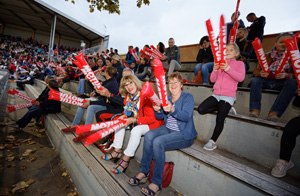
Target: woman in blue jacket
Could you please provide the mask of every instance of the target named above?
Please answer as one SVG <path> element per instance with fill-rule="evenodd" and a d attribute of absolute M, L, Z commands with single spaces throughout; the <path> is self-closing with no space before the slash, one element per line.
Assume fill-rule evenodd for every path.
<path fill-rule="evenodd" d="M 129 180 L 129 184 L 136 185 L 146 181 L 149 174 L 152 157 L 154 157 L 154 165 L 153 176 L 151 180 L 151 184 L 145 188 L 142 189 L 142 193 L 146 195 L 157 195 L 161 190 L 165 160 L 165 150 L 172 150 L 186 148 L 192 145 L 197 134 L 193 120 L 194 100 L 191 94 L 182 91 L 183 83 L 182 76 L 177 71 L 169 76 L 168 81 L 168 86 L 171 93 L 168 97 L 168 106 L 163 107 L 157 106 L 153 106 L 155 113 L 155 117 L 159 120 L 164 119 L 165 124 L 158 128 L 151 131 L 146 134 L 144 139 L 143 154 L 141 164 L 140 173 Z"/>

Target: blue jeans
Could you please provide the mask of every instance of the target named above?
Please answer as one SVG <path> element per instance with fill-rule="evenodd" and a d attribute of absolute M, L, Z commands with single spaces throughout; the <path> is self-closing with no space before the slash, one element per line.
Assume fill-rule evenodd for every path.
<path fill-rule="evenodd" d="M 32 106 L 26 114 L 20 119 L 16 122 L 21 128 L 23 128 L 27 126 L 28 124 L 32 119 L 33 118 L 39 119 L 40 117 L 43 113 L 43 109 L 38 106 Z"/>
<path fill-rule="evenodd" d="M 271 110 L 269 111 L 275 112 L 280 116 L 284 113 L 294 95 L 295 95 L 297 87 L 297 83 L 296 79 L 275 80 L 271 80 L 264 78 L 260 77 L 256 77 L 251 80 L 250 97 L 250 111 L 255 110 L 261 110 L 261 93 L 262 89 L 264 89 L 279 90 L 280 92 L 272 106 Z"/>
<path fill-rule="evenodd" d="M 100 105 L 89 105 L 87 109 L 87 114 L 85 124 L 92 124 L 94 118 L 94 114 L 98 112 L 99 111 L 105 110 L 107 109 L 106 106 Z M 76 114 L 72 123 L 74 125 L 79 125 L 79 124 L 86 109 L 81 107 L 78 107 Z"/>
<path fill-rule="evenodd" d="M 161 185 L 162 183 L 164 166 L 165 162 L 165 150 L 172 150 L 190 147 L 194 143 L 194 139 L 189 140 L 185 140 L 182 133 L 179 131 L 174 131 L 169 129 L 164 125 L 160 126 L 162 127 L 157 128 L 146 133 L 145 138 L 144 136 L 143 156 L 142 156 L 140 172 L 147 174 L 149 174 L 152 157 L 154 157 L 154 165 L 153 176 L 151 182 L 157 185 Z"/>
<path fill-rule="evenodd" d="M 196 76 L 199 70 L 203 70 L 201 72 L 203 80 L 203 84 L 207 84 L 208 82 L 209 73 L 211 73 L 213 69 L 214 63 L 215 62 L 210 62 L 206 63 L 202 65 L 202 63 L 197 64 L 195 67 L 195 76 Z"/>
<path fill-rule="evenodd" d="M 85 79 L 80 79 L 79 84 L 78 92 L 76 93 L 80 94 L 84 94 L 84 83 Z"/>

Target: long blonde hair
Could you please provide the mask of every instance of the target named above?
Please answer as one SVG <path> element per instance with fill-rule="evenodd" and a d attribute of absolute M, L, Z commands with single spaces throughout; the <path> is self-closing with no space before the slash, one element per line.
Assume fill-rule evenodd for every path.
<path fill-rule="evenodd" d="M 128 94 L 127 90 L 125 88 L 125 84 L 126 82 L 130 82 L 130 81 L 134 82 L 138 90 L 141 90 L 143 86 L 142 80 L 141 82 L 135 75 L 126 75 L 128 76 L 123 76 L 120 83 L 120 87 L 119 90 L 120 94 L 124 96 Z"/>

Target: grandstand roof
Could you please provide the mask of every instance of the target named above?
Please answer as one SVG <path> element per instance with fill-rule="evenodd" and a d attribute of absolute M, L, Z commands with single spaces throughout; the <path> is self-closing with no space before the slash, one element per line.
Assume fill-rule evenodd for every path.
<path fill-rule="evenodd" d="M 9 24 L 22 27 L 28 28 L 34 30 L 39 30 L 51 33 L 51 25 L 55 14 L 57 15 L 56 26 L 55 34 L 91 41 L 98 39 L 101 37 L 104 39 L 105 35 L 98 32 L 74 19 L 73 18 L 58 10 L 46 3 L 40 0 L 0 0 L 0 23 Z"/>

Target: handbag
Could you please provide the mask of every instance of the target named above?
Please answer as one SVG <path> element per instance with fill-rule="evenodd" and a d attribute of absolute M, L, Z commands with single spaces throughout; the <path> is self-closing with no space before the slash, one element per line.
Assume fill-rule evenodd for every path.
<path fill-rule="evenodd" d="M 164 187 L 164 188 L 169 186 L 171 182 L 173 173 L 174 163 L 172 162 L 165 162 L 164 167 L 163 176 L 162 185 L 160 186 Z M 154 161 L 152 158 L 150 169 L 149 175 L 148 179 L 151 184 L 152 175 L 153 176 L 154 165 Z"/>
<path fill-rule="evenodd" d="M 196 84 L 202 84 L 203 83 L 202 72 L 200 69 L 197 74 L 191 81 L 191 83 Z"/>

